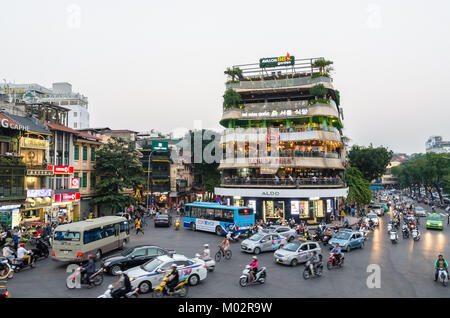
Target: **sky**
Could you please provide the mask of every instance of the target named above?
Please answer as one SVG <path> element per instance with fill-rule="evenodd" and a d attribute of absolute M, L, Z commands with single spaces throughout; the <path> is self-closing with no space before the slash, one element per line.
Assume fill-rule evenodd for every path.
<path fill-rule="evenodd" d="M 91 126 L 144 131 L 153 129 L 165 132 L 194 127 L 194 121 L 200 121 L 203 128 L 219 128 L 226 77 L 223 72 L 227 67 L 238 64 L 257 63 L 261 57 L 282 56 L 288 52 L 298 58 L 322 57 L 334 61 L 333 84 L 340 92 L 344 118 L 344 135 L 350 138 L 352 143 L 364 145 L 383 145 L 396 152 L 414 153 L 425 152 L 425 140 L 432 135 L 442 135 L 446 140 L 450 139 L 450 106 L 447 91 L 450 80 L 450 43 L 448 35 L 450 28 L 450 1 L 366 1 L 362 0 L 296 1 L 235 0 L 219 1 L 165 1 L 139 0 L 117 1 L 16 0 L 2 3 L 0 13 L 1 42 L 0 47 L 0 80 L 18 83 L 35 83 L 48 87 L 54 82 L 71 82 L 74 91 L 86 95 L 89 99 Z"/>

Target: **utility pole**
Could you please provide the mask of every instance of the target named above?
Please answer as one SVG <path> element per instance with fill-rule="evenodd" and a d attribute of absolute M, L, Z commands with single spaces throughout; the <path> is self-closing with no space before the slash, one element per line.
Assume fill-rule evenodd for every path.
<path fill-rule="evenodd" d="M 149 196 L 150 178 L 150 163 L 153 152 L 153 148 L 148 157 L 148 163 L 147 180 L 147 192 L 146 199 L 147 197 L 146 204 L 146 208 L 148 212 L 149 202 Z"/>

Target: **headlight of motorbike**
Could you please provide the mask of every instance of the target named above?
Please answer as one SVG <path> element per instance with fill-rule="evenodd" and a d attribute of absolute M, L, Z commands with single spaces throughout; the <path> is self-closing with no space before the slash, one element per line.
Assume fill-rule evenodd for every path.
<path fill-rule="evenodd" d="M 135 278 L 130 278 L 130 282 L 135 281 L 137 279 Z"/>

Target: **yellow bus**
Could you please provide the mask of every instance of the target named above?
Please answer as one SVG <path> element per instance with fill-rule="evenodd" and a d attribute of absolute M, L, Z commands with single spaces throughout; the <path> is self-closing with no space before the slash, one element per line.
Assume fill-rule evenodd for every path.
<path fill-rule="evenodd" d="M 101 218 L 90 219 L 83 221 L 60 225 L 55 228 L 52 239 L 52 259 L 67 262 L 74 262 L 85 261 L 89 254 L 94 254 L 97 260 L 101 258 L 103 254 L 116 249 L 120 249 L 129 242 L 129 224 L 125 217 L 111 216 L 99 217 Z"/>

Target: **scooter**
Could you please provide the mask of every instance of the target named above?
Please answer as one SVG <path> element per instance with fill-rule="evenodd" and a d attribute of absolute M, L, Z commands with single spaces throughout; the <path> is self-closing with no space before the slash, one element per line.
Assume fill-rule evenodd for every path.
<path fill-rule="evenodd" d="M 398 239 L 397 231 L 395 230 L 391 230 L 390 233 L 390 239 L 392 243 L 392 244 L 397 243 Z"/>
<path fill-rule="evenodd" d="M 303 272 L 303 278 L 306 280 L 312 277 L 319 277 L 322 275 L 323 269 L 323 262 L 319 262 L 315 267 L 313 266 L 310 260 L 308 260 L 305 265 L 305 268 Z M 313 267 L 313 270 L 310 268 Z"/>
<path fill-rule="evenodd" d="M 239 241 L 240 233 L 234 234 L 234 233 L 230 231 L 231 232 L 228 232 L 226 236 L 227 236 L 228 240 L 231 242 L 237 242 Z"/>
<path fill-rule="evenodd" d="M 36 248 L 32 249 L 33 254 L 36 255 L 37 259 L 41 257 L 46 258 L 48 258 L 49 254 L 49 250 L 47 246 L 41 238 L 37 238 L 36 243 Z"/>
<path fill-rule="evenodd" d="M 11 279 L 13 277 L 14 273 L 13 269 L 11 267 L 7 258 L 1 257 L 0 258 L 0 279 L 4 279 L 7 278 Z"/>
<path fill-rule="evenodd" d="M 390 233 L 392 229 L 392 223 L 388 223 L 387 228 L 388 233 Z"/>
<path fill-rule="evenodd" d="M 403 239 L 408 238 L 409 238 L 409 233 L 408 226 L 405 224 L 403 224 L 402 227 L 402 233 Z"/>
<path fill-rule="evenodd" d="M 419 241 L 420 239 L 420 233 L 416 227 L 415 226 L 412 230 L 412 236 L 414 241 Z"/>
<path fill-rule="evenodd" d="M 7 282 L 5 281 L 0 281 L 0 299 L 5 298 L 10 298 L 10 295 L 7 288 Z"/>
<path fill-rule="evenodd" d="M 261 267 L 257 272 L 255 275 L 255 279 L 251 282 L 250 271 L 250 265 L 246 265 L 246 266 L 241 275 L 239 281 L 240 286 L 245 287 L 249 285 L 256 284 L 256 283 L 263 284 L 265 283 L 266 277 L 267 276 L 266 269 L 265 267 Z"/>
<path fill-rule="evenodd" d="M 215 262 L 213 259 L 208 259 L 210 260 L 203 260 L 205 263 L 207 270 L 210 272 L 214 271 L 216 263 Z M 200 257 L 201 257 L 201 255 L 197 253 L 195 256 L 195 258 L 202 260 Z"/>
<path fill-rule="evenodd" d="M 329 236 L 327 233 L 325 233 L 322 239 L 322 241 L 324 244 L 325 246 L 331 238 L 331 232 Z"/>
<path fill-rule="evenodd" d="M 27 267 L 33 268 L 35 267 L 37 259 L 37 256 L 32 253 L 34 252 L 30 251 L 30 262 L 22 260 L 15 258 L 11 261 L 10 265 L 12 270 L 17 273 L 24 269 L 29 268 Z"/>
<path fill-rule="evenodd" d="M 328 270 L 332 270 L 331 269 L 336 267 L 340 268 L 343 266 L 344 262 L 344 255 L 345 254 L 341 253 L 341 257 L 340 257 L 339 261 L 337 260 L 335 255 L 334 253 L 330 253 L 330 257 L 327 263 L 327 266 Z"/>
<path fill-rule="evenodd" d="M 85 275 L 82 275 L 81 270 L 82 272 L 82 267 L 80 266 L 75 270 L 73 274 L 69 276 L 66 280 L 66 284 L 67 288 L 72 289 L 78 287 L 82 285 L 88 285 L 89 283 Z M 103 282 L 103 276 L 104 270 L 102 266 L 101 268 L 92 274 L 89 278 L 91 282 L 94 286 L 98 286 L 102 284 Z M 77 280 L 79 280 L 79 282 L 77 285 Z"/>
<path fill-rule="evenodd" d="M 173 292 L 169 291 L 169 289 L 167 286 L 168 278 L 167 276 L 163 278 L 163 279 L 159 286 L 154 289 L 151 295 L 155 298 L 160 298 L 164 296 L 165 295 L 169 296 L 173 296 L 186 297 L 188 292 L 188 278 L 182 281 L 175 287 Z"/>
<path fill-rule="evenodd" d="M 445 268 L 439 268 L 438 276 L 439 282 L 440 282 L 444 285 L 442 286 L 447 286 L 448 278 L 448 274 Z"/>
<path fill-rule="evenodd" d="M 97 297 L 98 298 L 112 298 L 113 284 L 109 285 L 107 291 L 106 289 L 105 293 Z M 133 290 L 125 294 L 126 295 L 122 298 L 138 298 L 138 296 L 139 288 L 137 288 Z"/>

